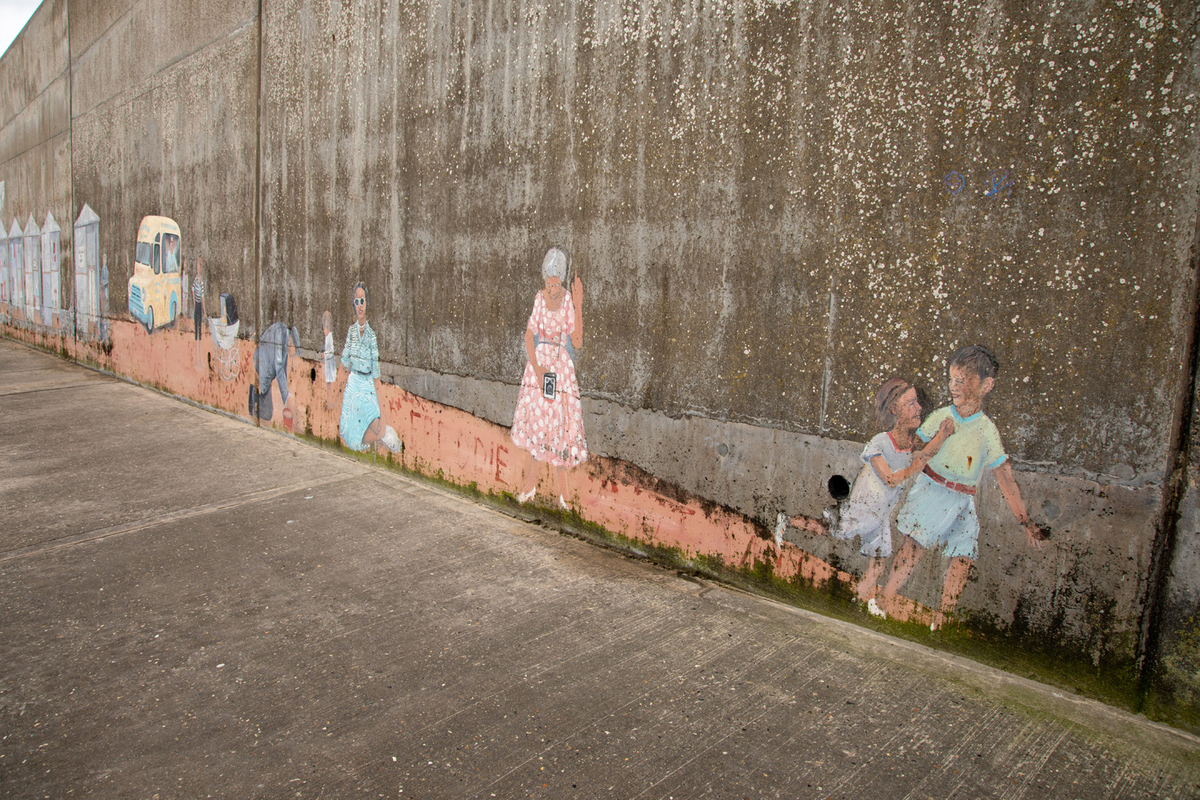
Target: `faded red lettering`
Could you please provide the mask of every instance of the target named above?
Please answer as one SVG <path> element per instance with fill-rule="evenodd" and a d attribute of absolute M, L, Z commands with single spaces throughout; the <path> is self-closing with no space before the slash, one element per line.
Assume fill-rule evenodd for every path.
<path fill-rule="evenodd" d="M 495 451 L 495 459 L 496 465 L 495 478 L 497 482 L 503 485 L 508 485 L 500 478 L 500 471 L 502 467 L 507 467 L 507 463 L 502 461 L 500 457 L 500 450 L 507 454 L 507 449 L 502 445 L 497 445 Z"/>

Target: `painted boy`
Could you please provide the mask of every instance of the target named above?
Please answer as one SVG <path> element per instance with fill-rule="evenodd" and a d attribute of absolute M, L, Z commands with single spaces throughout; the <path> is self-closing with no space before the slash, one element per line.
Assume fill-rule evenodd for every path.
<path fill-rule="evenodd" d="M 979 525 L 975 507 L 975 493 L 985 470 L 993 470 L 1004 502 L 1024 529 L 1030 546 L 1038 551 L 1049 532 L 1031 521 L 994 423 L 983 412 L 983 400 L 994 387 L 999 364 L 994 355 L 985 347 L 974 345 L 961 348 L 952 355 L 949 365 L 949 388 L 953 403 L 930 414 L 916 432 L 923 441 L 931 441 L 946 418 L 953 421 L 954 431 L 917 478 L 899 510 L 896 523 L 905 538 L 883 591 L 886 608 L 929 548 L 941 547 L 950 561 L 945 574 L 940 605 L 930 628 L 939 629 L 954 609 L 967 581 L 971 567 L 978 556 Z"/>
<path fill-rule="evenodd" d="M 789 524 L 820 535 L 830 534 L 841 540 L 861 539 L 861 553 L 869 559 L 868 566 L 856 587 L 856 594 L 874 616 L 885 616 L 875 601 L 876 585 L 892 552 L 891 516 L 908 480 L 920 472 L 954 430 L 952 421 L 947 418 L 923 449 L 915 452 L 916 429 L 920 426 L 922 409 L 916 387 L 894 376 L 884 381 L 877 392 L 875 404 L 877 426 L 883 431 L 869 441 L 860 455 L 863 465 L 843 510 L 828 517 L 829 522 L 799 515 L 789 518 L 784 513 L 778 516 L 776 532 L 776 546 L 782 546 L 782 533 Z"/>

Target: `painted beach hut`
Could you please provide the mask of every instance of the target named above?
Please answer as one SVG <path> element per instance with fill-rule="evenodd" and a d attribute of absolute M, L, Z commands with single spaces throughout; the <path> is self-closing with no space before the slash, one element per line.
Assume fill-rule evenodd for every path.
<path fill-rule="evenodd" d="M 56 325 L 61 308 L 61 229 L 52 214 L 48 213 L 41 232 L 41 249 L 42 263 L 41 267 L 42 283 L 42 323 L 47 326 Z"/>
<path fill-rule="evenodd" d="M 9 276 L 10 282 L 10 312 L 24 318 L 24 288 L 25 284 L 24 273 L 24 245 L 23 231 L 14 217 L 8 236 L 8 243 L 10 254 L 9 262 L 10 268 Z"/>
<path fill-rule="evenodd" d="M 74 261 L 75 317 L 76 331 L 82 336 L 100 334 L 100 287 L 99 216 L 85 203 L 74 225 L 74 237 L 75 257 Z"/>
<path fill-rule="evenodd" d="M 0 305 L 4 313 L 9 313 L 9 307 L 11 300 L 11 290 L 10 285 L 8 237 L 7 232 L 4 228 L 0 226 Z"/>
<path fill-rule="evenodd" d="M 31 213 L 23 233 L 24 241 L 25 295 L 25 319 L 33 323 L 37 320 L 41 307 L 41 264 L 40 251 L 41 247 L 40 230 Z"/>

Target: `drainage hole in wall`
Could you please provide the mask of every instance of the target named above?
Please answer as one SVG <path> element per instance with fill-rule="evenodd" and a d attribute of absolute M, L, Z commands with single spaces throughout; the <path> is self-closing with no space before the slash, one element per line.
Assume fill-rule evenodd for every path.
<path fill-rule="evenodd" d="M 827 486 L 830 495 L 836 502 L 840 502 L 846 498 L 850 492 L 850 484 L 844 476 L 836 474 L 829 478 Z"/>
<path fill-rule="evenodd" d="M 311 369 L 310 374 L 310 381 L 315 383 L 316 379 L 316 372 L 315 367 Z"/>

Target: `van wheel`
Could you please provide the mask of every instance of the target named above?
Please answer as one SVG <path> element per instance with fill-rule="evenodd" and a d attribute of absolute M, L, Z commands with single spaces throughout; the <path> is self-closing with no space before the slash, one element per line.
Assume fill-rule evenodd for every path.
<path fill-rule="evenodd" d="M 147 333 L 152 333 L 154 328 L 154 316 L 153 307 L 151 306 L 147 308 L 147 316 L 145 325 L 146 327 Z"/>

